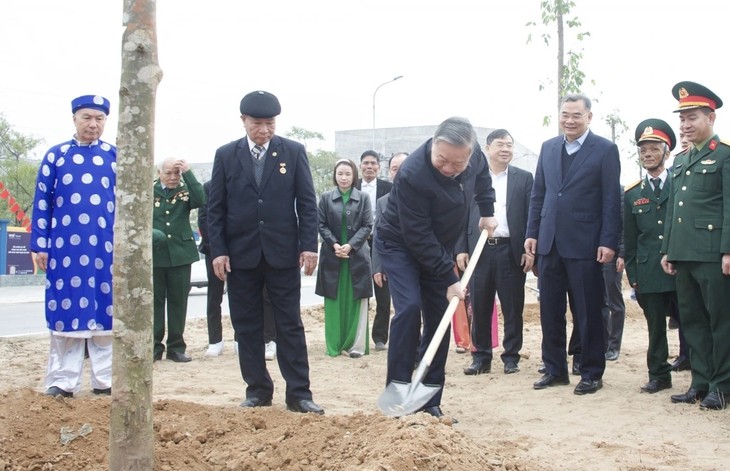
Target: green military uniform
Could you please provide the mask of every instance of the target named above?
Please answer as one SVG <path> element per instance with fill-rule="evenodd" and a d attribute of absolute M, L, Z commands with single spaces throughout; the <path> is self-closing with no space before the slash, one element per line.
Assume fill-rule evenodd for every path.
<path fill-rule="evenodd" d="M 162 342 L 165 335 L 165 303 L 167 300 L 167 351 L 184 353 L 186 348 L 183 335 L 185 325 L 191 268 L 191 264 L 198 260 L 199 256 L 190 222 L 190 210 L 201 207 L 205 202 L 204 189 L 190 170 L 182 174 L 181 183 L 175 189 L 163 189 L 159 179 L 154 181 L 153 236 L 154 332 L 154 354 L 160 357 L 165 348 Z"/>
<path fill-rule="evenodd" d="M 723 143 L 716 134 L 700 149 L 676 156 L 671 175 L 673 189 L 670 198 L 664 242 L 662 252 L 668 255 L 668 261 L 675 264 L 677 272 L 676 279 L 680 316 L 686 339 L 690 349 L 690 361 L 692 365 L 692 387 L 700 391 L 716 391 L 726 394 L 730 393 L 730 298 L 730 277 L 722 276 L 721 261 L 723 254 L 730 254 L 730 145 Z"/>
<path fill-rule="evenodd" d="M 665 170 L 665 182 L 658 197 L 648 176 L 625 189 L 624 200 L 624 240 L 625 268 L 629 282 L 632 286 L 636 285 L 636 295 L 647 321 L 649 340 L 647 351 L 647 363 L 650 379 L 671 382 L 671 366 L 667 361 L 669 353 L 666 332 L 666 314 L 670 308 L 670 304 L 676 297 L 675 279 L 662 270 L 660 249 L 663 241 L 668 199 L 670 194 L 670 184 L 668 176 Z"/>

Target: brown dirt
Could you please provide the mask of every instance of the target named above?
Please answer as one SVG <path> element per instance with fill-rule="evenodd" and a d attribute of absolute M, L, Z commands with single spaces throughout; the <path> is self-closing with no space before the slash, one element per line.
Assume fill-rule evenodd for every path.
<path fill-rule="evenodd" d="M 646 332 L 642 314 L 630 300 L 621 359 L 608 365 L 604 389 L 594 396 L 573 396 L 571 386 L 535 392 L 530 386 L 538 376 L 540 332 L 537 304 L 527 305 L 522 372 L 503 376 L 497 351 L 491 374 L 467 378 L 460 370 L 470 362 L 467 356 L 450 353 L 443 409 L 460 420 L 458 424 L 418 414 L 397 419 L 381 416 L 374 403 L 385 385 L 385 355 L 378 352 L 357 360 L 324 356 L 322 312 L 320 308 L 302 310 L 308 337 L 312 387 L 317 402 L 327 409 L 325 417 L 286 412 L 283 402 L 283 382 L 274 361 L 268 363 L 276 388 L 273 407 L 246 411 L 237 406 L 245 394 L 236 358 L 229 343 L 221 358 L 204 358 L 207 340 L 205 319 L 189 320 L 186 335 L 194 361 L 185 365 L 166 361 L 154 363 L 153 412 L 155 439 L 155 470 L 468 470 L 621 469 L 629 470 L 724 469 L 730 450 L 727 438 L 730 427 L 726 412 L 707 413 L 690 406 L 671 405 L 667 396 L 689 386 L 689 372 L 676 375 L 674 391 L 652 395 L 639 394 L 638 387 L 646 381 L 644 355 Z M 48 340 L 43 336 L 0 340 L 0 471 L 39 470 L 108 470 L 108 418 L 111 399 L 92 396 L 88 384 L 72 399 L 50 398 L 41 394 Z M 61 445 L 62 426 L 78 431 L 86 423 L 92 432 Z M 676 351 L 676 334 L 670 331 L 672 349 Z M 225 338 L 231 338 L 230 325 L 226 325 Z"/>

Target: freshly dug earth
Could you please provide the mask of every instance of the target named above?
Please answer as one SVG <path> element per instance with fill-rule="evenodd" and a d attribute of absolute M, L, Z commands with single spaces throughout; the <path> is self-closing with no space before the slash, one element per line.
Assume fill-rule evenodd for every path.
<path fill-rule="evenodd" d="M 647 379 L 645 362 L 646 324 L 634 301 L 627 300 L 628 314 L 620 359 L 607 365 L 603 389 L 594 395 L 576 397 L 572 392 L 578 377 L 571 378 L 572 385 L 535 392 L 531 385 L 538 377 L 541 338 L 537 304 L 528 304 L 525 315 L 525 345 L 519 373 L 504 376 L 497 348 L 491 374 L 465 376 L 461 370 L 469 364 L 469 356 L 450 353 L 443 402 L 444 413 L 459 419 L 457 424 L 420 414 L 397 419 L 383 416 L 374 405 L 385 384 L 386 355 L 380 351 L 358 359 L 325 356 L 322 307 L 303 309 L 302 316 L 307 332 L 313 398 L 327 410 L 324 417 L 285 411 L 284 384 L 275 361 L 267 363 L 276 387 L 273 407 L 249 410 L 237 407 L 246 392 L 230 342 L 220 358 L 204 358 L 207 340 L 205 319 L 189 320 L 185 338 L 194 361 L 185 365 L 163 360 L 154 364 L 153 407 L 156 470 L 491 470 L 620 469 L 625 470 L 728 469 L 730 422 L 727 411 L 706 413 L 693 406 L 670 404 L 669 395 L 687 389 L 690 380 L 689 371 L 674 375 L 674 389 L 653 395 L 639 394 L 639 388 Z M 108 421 L 111 398 L 92 396 L 87 378 L 82 391 L 69 400 L 42 396 L 48 339 L 43 336 L 0 339 L 0 470 L 108 470 Z M 85 433 L 62 445 L 62 432 Z M 676 354 L 676 331 L 669 331 L 670 351 Z M 233 337 L 226 317 L 225 339 Z"/>

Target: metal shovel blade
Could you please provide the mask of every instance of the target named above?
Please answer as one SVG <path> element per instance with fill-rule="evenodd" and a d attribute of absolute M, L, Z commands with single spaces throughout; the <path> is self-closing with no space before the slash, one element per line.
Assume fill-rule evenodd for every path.
<path fill-rule="evenodd" d="M 422 409 L 431 398 L 438 393 L 441 388 L 441 385 L 426 385 L 420 382 L 411 383 L 407 383 L 396 381 L 391 381 L 379 398 L 377 402 L 379 408 L 386 416 L 398 417 L 415 413 Z"/>

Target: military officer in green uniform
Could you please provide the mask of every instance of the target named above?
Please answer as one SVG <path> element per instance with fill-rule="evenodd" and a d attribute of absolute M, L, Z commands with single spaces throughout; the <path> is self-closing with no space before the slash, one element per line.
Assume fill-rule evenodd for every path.
<path fill-rule="evenodd" d="M 153 210 L 153 279 L 154 301 L 154 361 L 161 360 L 166 347 L 162 340 L 165 336 L 165 304 L 167 304 L 167 359 L 177 362 L 188 362 L 192 359 L 185 354 L 186 346 L 183 336 L 186 319 L 187 304 L 192 264 L 200 258 L 198 253 L 190 222 L 190 210 L 201 207 L 206 202 L 202 185 L 198 182 L 186 161 L 169 158 L 158 164 L 158 177 L 153 186 L 154 205 Z"/>
<path fill-rule="evenodd" d="M 637 126 L 635 134 L 640 161 L 647 173 L 644 178 L 626 187 L 624 198 L 624 241 L 625 269 L 630 284 L 635 290 L 637 300 L 643 311 L 647 322 L 649 341 L 647 351 L 647 361 L 649 380 L 640 390 L 652 394 L 671 387 L 671 366 L 668 360 L 668 347 L 665 317 L 676 297 L 675 279 L 662 271 L 660 250 L 663 242 L 668 199 L 670 194 L 670 183 L 665 164 L 676 144 L 676 138 L 672 129 L 665 121 L 658 119 L 646 119 Z"/>
<path fill-rule="evenodd" d="M 726 408 L 726 395 L 730 394 L 730 145 L 720 140 L 713 130 L 717 109 L 722 106 L 722 100 L 708 88 L 693 82 L 685 81 L 675 85 L 671 91 L 679 103 L 680 129 L 692 144 L 690 151 L 675 158 L 670 177 L 671 189 L 662 252 L 661 264 L 665 272 L 675 275 L 680 317 L 689 348 L 692 377 L 691 387 L 686 393 L 672 396 L 672 403 L 699 403 L 702 409 L 718 410 Z"/>

